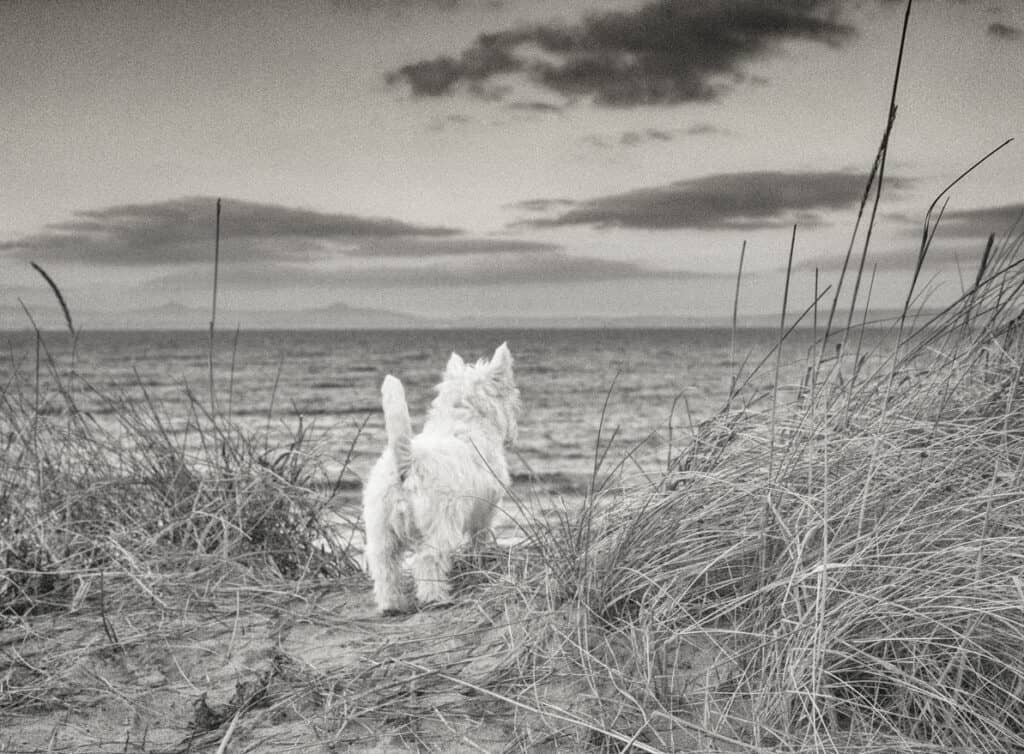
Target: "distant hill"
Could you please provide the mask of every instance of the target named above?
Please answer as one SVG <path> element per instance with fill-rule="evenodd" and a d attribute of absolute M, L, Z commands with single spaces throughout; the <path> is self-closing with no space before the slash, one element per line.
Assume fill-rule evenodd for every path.
<path fill-rule="evenodd" d="M 276 329 L 371 329 L 430 327 L 430 322 L 409 315 L 374 309 L 351 307 L 341 302 L 329 306 L 287 311 L 217 309 L 217 329 L 233 329 L 237 326 L 247 330 Z M 73 312 L 75 326 L 91 330 L 122 329 L 157 330 L 164 329 L 185 330 L 208 329 L 211 309 L 184 306 L 179 304 L 167 303 L 156 307 L 113 313 L 91 311 Z M 55 307 L 30 307 L 30 312 L 37 325 L 44 330 L 65 329 L 63 314 Z M 23 310 L 17 306 L 0 306 L 0 330 L 24 329 L 32 327 Z"/>
<path fill-rule="evenodd" d="M 238 327 L 244 330 L 285 329 L 442 329 L 473 328 L 488 329 L 727 328 L 731 326 L 730 317 L 661 316 L 499 317 L 466 320 L 422 318 L 378 309 L 353 307 L 340 302 L 329 306 L 286 311 L 220 309 L 217 315 L 217 328 L 226 330 Z M 92 311 L 72 312 L 76 326 L 91 330 L 147 329 L 204 330 L 209 327 L 210 309 L 168 303 L 156 307 L 111 314 Z M 63 315 L 56 307 L 29 307 L 34 320 L 41 330 L 64 330 L 65 326 Z M 0 331 L 28 329 L 32 326 L 20 306 L 0 306 Z M 780 325 L 778 312 L 767 315 L 740 315 L 738 325 L 744 328 L 776 328 Z M 882 326 L 900 316 L 898 310 L 877 310 L 872 312 L 868 322 Z M 835 315 L 834 327 L 844 327 L 848 314 L 845 310 Z M 818 326 L 824 328 L 827 312 L 821 310 L 818 315 Z M 937 312 L 927 310 L 918 319 L 918 325 Z M 813 319 L 809 315 L 800 323 L 799 327 L 812 327 Z M 798 313 L 787 315 L 787 326 L 793 322 Z M 863 315 L 858 312 L 853 321 L 858 325 Z"/>
<path fill-rule="evenodd" d="M 603 317 L 591 316 L 569 317 L 532 317 L 492 318 L 476 320 L 471 324 L 459 324 L 464 327 L 533 329 L 580 329 L 625 328 L 640 329 L 671 328 L 690 329 L 732 327 L 730 317 L 667 316 L 643 316 Z M 779 312 L 768 314 L 740 314 L 736 326 L 747 329 L 777 329 L 780 323 Z M 869 312 L 868 326 L 885 326 L 899 318 L 900 311 L 893 309 L 880 309 Z M 845 326 L 849 314 L 848 310 L 839 310 L 834 316 L 833 329 Z M 809 314 L 798 324 L 798 328 L 811 328 L 814 324 L 813 316 Z M 823 309 L 818 312 L 818 327 L 824 328 L 827 318 L 827 311 Z M 921 313 L 917 322 L 922 323 L 938 312 L 929 310 Z M 791 326 L 801 312 L 791 312 L 787 315 L 786 326 Z M 862 322 L 863 312 L 857 311 L 852 320 L 855 326 Z"/>

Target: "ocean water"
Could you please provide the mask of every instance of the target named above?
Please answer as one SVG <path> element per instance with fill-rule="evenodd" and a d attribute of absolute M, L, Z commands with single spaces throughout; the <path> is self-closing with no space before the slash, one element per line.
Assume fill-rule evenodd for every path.
<path fill-rule="evenodd" d="M 592 475 L 596 456 L 608 445 L 605 469 L 630 453 L 629 473 L 655 473 L 690 435 L 690 427 L 714 414 L 724 403 L 737 362 L 747 357 L 755 363 L 774 343 L 778 333 L 770 330 L 740 330 L 733 347 L 729 330 L 604 330 L 272 331 L 217 333 L 214 351 L 214 386 L 218 411 L 249 430 L 269 432 L 272 444 L 286 442 L 300 424 L 330 460 L 325 473 L 337 475 L 351 447 L 351 462 L 344 477 L 354 491 L 385 444 L 379 389 L 384 374 L 393 373 L 404 382 L 415 429 L 420 425 L 451 351 L 469 360 L 488 357 L 503 340 L 509 343 L 523 403 L 519 440 L 510 460 L 515 483 L 566 495 L 578 494 Z M 190 391 L 202 405 L 209 405 L 209 344 L 207 332 L 85 332 L 80 337 L 73 355 L 68 335 L 53 333 L 43 335 L 43 361 L 47 353 L 66 380 L 73 362 L 76 378 L 69 382 L 77 403 L 100 423 L 114 424 L 114 409 L 108 398 L 139 403 L 149 399 L 160 405 L 178 432 L 186 429 Z M 0 363 L 0 391 L 19 370 L 34 390 L 36 341 L 34 333 L 3 333 L 6 354 Z M 811 342 L 810 333 L 797 334 L 785 348 L 786 359 L 801 360 Z M 41 391 L 52 410 L 60 410 L 53 377 L 43 370 Z M 755 383 L 765 386 L 773 370 L 767 368 Z M 798 368 L 785 370 L 789 380 L 799 380 Z M 601 450 L 596 450 L 600 430 Z"/>

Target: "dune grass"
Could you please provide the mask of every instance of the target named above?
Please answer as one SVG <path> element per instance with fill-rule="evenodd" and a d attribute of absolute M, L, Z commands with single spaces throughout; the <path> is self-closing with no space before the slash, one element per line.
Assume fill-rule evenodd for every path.
<path fill-rule="evenodd" d="M 343 549 L 330 550 L 315 544 L 333 535 L 322 523 L 321 511 L 330 501 L 312 493 L 320 460 L 302 428 L 284 447 L 271 449 L 263 437 L 247 434 L 222 416 L 212 415 L 188 392 L 188 416 L 170 417 L 154 400 L 131 401 L 124 395 L 101 395 L 115 422 L 100 423 L 78 407 L 78 396 L 87 391 L 97 394 L 76 375 L 73 362 L 60 366 L 53 357 L 44 358 L 33 373 L 16 368 L 0 394 L 0 423 L 4 433 L 0 469 L 0 562 L 4 567 L 0 581 L 0 606 L 5 616 L 64 606 L 82 586 L 86 574 L 102 574 L 108 582 L 126 579 L 147 594 L 157 587 L 147 579 L 169 569 L 193 572 L 228 566 L 293 578 L 347 573 L 356 570 Z M 42 352 L 47 353 L 44 335 L 37 334 Z M 40 392 L 40 383 L 51 385 L 50 393 Z M 40 379 L 39 369 L 49 370 L 48 379 Z M 146 395 L 141 380 L 136 389 Z"/>
<path fill-rule="evenodd" d="M 655 479 L 620 484 L 603 438 L 596 441 L 594 482 L 583 504 L 541 517 L 519 500 L 524 543 L 460 564 L 457 607 L 389 622 L 376 618 L 354 553 L 321 514 L 334 503 L 320 469 L 326 460 L 301 429 L 285 447 L 273 448 L 192 399 L 188 417 L 167 417 L 157 403 L 109 396 L 118 425 L 104 428 L 76 407 L 85 386 L 70 363 L 56 364 L 39 334 L 41 380 L 34 370 L 16 370 L 2 394 L 3 453 L 0 457 L 0 647 L 8 666 L 0 683 L 0 743 L 14 749 L 16 731 L 38 726 L 69 750 L 165 751 L 214 750 L 233 741 L 246 750 L 274 750 L 282 740 L 298 750 L 379 745 L 491 751 L 554 748 L 581 751 L 1024 751 L 1024 410 L 1021 234 L 990 245 L 973 286 L 945 311 L 924 321 L 898 317 L 881 338 L 843 329 L 805 355 L 802 385 L 756 390 L 749 370 L 736 373 L 735 393 Z M 69 716 L 93 714 L 116 703 L 132 712 L 115 737 L 86 743 L 69 733 Z M 777 372 L 777 351 L 760 360 L 760 371 Z"/>
<path fill-rule="evenodd" d="M 613 728 L 659 750 L 670 750 L 671 732 L 687 732 L 686 751 L 715 750 L 716 736 L 741 750 L 856 750 L 1008 751 L 1024 749 L 1024 570 L 1024 413 L 1019 305 L 1004 295 L 1023 280 L 1009 255 L 952 309 L 884 353 L 814 362 L 799 401 L 759 409 L 756 402 L 726 410 L 708 422 L 656 487 L 595 501 L 586 538 L 557 537 L 560 567 L 553 571 L 561 597 L 579 606 L 589 626 L 589 642 L 573 642 L 579 672 L 592 684 L 597 677 L 618 701 Z M 673 680 L 689 671 L 677 665 L 679 642 L 688 642 L 714 658 L 705 675 L 678 689 Z"/>

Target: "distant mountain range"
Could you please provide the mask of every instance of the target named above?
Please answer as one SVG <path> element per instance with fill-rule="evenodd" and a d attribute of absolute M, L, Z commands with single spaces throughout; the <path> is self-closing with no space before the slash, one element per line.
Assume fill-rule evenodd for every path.
<path fill-rule="evenodd" d="M 481 318 L 476 320 L 428 318 L 369 308 L 360 308 L 337 303 L 329 306 L 286 311 L 222 309 L 217 312 L 217 329 L 232 330 L 238 327 L 244 330 L 361 329 L 445 329 L 449 328 L 524 329 L 681 328 L 719 328 L 732 326 L 729 317 L 660 316 L 582 316 L 578 317 L 526 316 Z M 157 307 L 114 313 L 92 311 L 72 312 L 76 328 L 91 330 L 206 330 L 209 326 L 210 310 L 169 303 Z M 66 328 L 63 313 L 55 306 L 29 309 L 40 330 L 62 330 Z M 32 325 L 20 306 L 0 306 L 0 331 L 31 329 Z M 778 328 L 778 313 L 769 315 L 740 315 L 738 326 L 746 328 Z M 871 321 L 891 320 L 900 314 L 895 310 L 871 311 Z M 837 326 L 845 325 L 848 312 L 838 312 L 834 320 Z M 800 327 L 810 327 L 812 322 L 808 316 Z M 825 315 L 819 312 L 819 326 L 823 327 Z M 859 323 L 862 319 L 859 313 L 853 320 Z"/>
<path fill-rule="evenodd" d="M 286 311 L 218 309 L 216 325 L 218 329 L 234 329 L 238 327 L 247 330 L 280 329 L 371 329 L 412 328 L 430 326 L 430 322 L 408 315 L 367 308 L 358 308 L 339 303 L 330 306 Z M 147 330 L 208 330 L 211 312 L 209 308 L 198 308 L 169 303 L 157 307 L 110 313 L 94 311 L 72 312 L 76 327 L 83 326 L 90 330 L 113 330 L 124 329 Z M 31 316 L 42 330 L 66 329 L 62 312 L 56 307 L 30 308 Z M 31 328 L 31 324 L 21 307 L 0 307 L 0 330 L 9 330 Z"/>

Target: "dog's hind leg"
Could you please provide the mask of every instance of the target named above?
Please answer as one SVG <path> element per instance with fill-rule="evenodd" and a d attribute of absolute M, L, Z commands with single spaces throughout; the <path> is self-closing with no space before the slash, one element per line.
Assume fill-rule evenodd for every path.
<path fill-rule="evenodd" d="M 470 518 L 474 515 L 472 500 L 462 497 L 454 496 L 445 501 L 420 521 L 422 540 L 416 551 L 411 565 L 416 584 L 416 597 L 421 606 L 447 604 L 451 602 L 451 592 L 449 578 L 454 555 L 466 546 L 472 534 Z"/>
<path fill-rule="evenodd" d="M 366 541 L 365 556 L 368 569 L 374 583 L 374 593 L 377 606 L 383 614 L 388 615 L 404 612 L 407 608 L 406 600 L 401 588 L 401 551 L 397 538 L 385 521 L 373 516 L 367 516 L 366 525 Z"/>
<path fill-rule="evenodd" d="M 416 585 L 416 597 L 422 607 L 447 605 L 451 602 L 451 593 L 449 583 L 449 574 L 452 562 L 453 550 L 447 547 L 438 547 L 436 542 L 427 541 L 413 558 L 411 566 Z"/>

